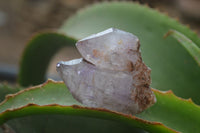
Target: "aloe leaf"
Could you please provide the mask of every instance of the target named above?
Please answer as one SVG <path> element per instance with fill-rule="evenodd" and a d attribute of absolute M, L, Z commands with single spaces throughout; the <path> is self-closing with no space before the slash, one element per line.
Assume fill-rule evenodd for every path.
<path fill-rule="evenodd" d="M 120 127 L 128 126 L 131 131 L 139 128 L 148 132 L 173 132 L 178 131 L 186 133 L 190 133 L 192 131 L 196 133 L 200 132 L 200 127 L 198 126 L 200 123 L 200 107 L 196 105 L 190 100 L 184 100 L 175 96 L 172 92 L 163 92 L 153 89 L 157 99 L 157 103 L 142 113 L 135 116 L 127 115 L 119 113 L 104 109 L 93 108 L 85 107 L 79 103 L 74 99 L 69 91 L 62 82 L 55 82 L 50 80 L 43 85 L 38 86 L 26 89 L 19 92 L 15 94 L 8 96 L 0 105 L 0 124 L 4 123 L 9 120 L 8 124 L 12 126 L 13 129 L 18 128 L 23 126 L 19 122 L 26 123 L 24 122 L 29 121 L 30 123 L 24 124 L 27 126 L 31 126 L 30 122 L 36 120 L 34 115 L 46 115 L 38 120 L 41 122 L 34 122 L 37 123 L 44 122 L 48 118 L 52 118 L 48 115 L 58 114 L 56 115 L 64 115 L 63 118 L 55 116 L 51 119 L 55 119 L 63 121 L 67 123 L 75 123 L 80 120 L 84 118 L 83 122 L 84 124 L 85 130 L 89 128 L 92 122 L 96 126 L 101 125 L 108 129 L 105 124 L 111 125 L 116 124 Z M 12 120 L 12 119 L 27 116 L 30 118 L 21 118 Z M 18 123 L 18 126 L 12 123 L 13 120 L 14 123 Z M 115 124 L 107 121 L 115 121 Z M 76 127 L 76 125 L 72 125 L 70 126 Z M 44 120 L 42 121 L 39 120 L 44 118 Z M 41 116 L 37 116 L 38 119 Z M 101 120 L 107 120 L 103 122 Z M 69 119 L 64 119 L 65 117 Z M 99 121 L 96 119 L 101 119 Z M 42 127 L 39 128 L 43 129 Z M 122 129 L 119 130 L 122 131 Z"/>
<path fill-rule="evenodd" d="M 47 115 L 40 114 L 40 115 L 35 113 L 34 115 L 23 117 L 18 118 L 11 120 L 6 123 L 10 125 L 10 127 L 18 133 L 58 133 L 68 132 L 79 133 L 113 133 L 111 132 L 118 133 L 148 133 L 142 129 L 139 129 L 135 127 L 124 124 L 121 122 L 114 121 L 102 119 L 85 117 L 83 116 L 75 116 L 61 113 L 59 114 L 55 114 L 59 112 L 54 110 L 56 109 L 53 109 L 52 113 Z M 42 111 L 44 111 L 44 109 L 42 106 Z M 45 108 L 47 109 L 51 109 L 53 108 Z"/>
<path fill-rule="evenodd" d="M 193 103 L 191 99 L 186 100 L 178 97 L 173 94 L 172 91 L 163 92 L 156 90 L 154 90 L 154 94 L 155 94 L 157 99 L 157 103 L 153 106 L 149 108 L 140 114 L 137 115 L 137 117 L 141 118 L 146 120 L 153 121 L 161 122 L 167 126 L 172 128 L 178 131 L 180 131 L 184 133 L 190 133 L 191 131 L 195 133 L 196 133 L 200 132 L 199 123 L 200 125 L 200 106 Z"/>
<path fill-rule="evenodd" d="M 0 102 L 1 102 L 5 99 L 6 95 L 15 93 L 22 89 L 22 88 L 18 86 L 16 87 L 14 87 L 10 85 L 7 83 L 0 83 Z M 0 126 L 0 133 L 3 133 L 8 132 L 12 130 L 9 126 L 10 125 L 4 124 Z"/>
<path fill-rule="evenodd" d="M 110 111 L 110 110 L 94 108 L 84 107 L 74 99 L 69 91 L 62 82 L 54 82 L 50 80 L 43 85 L 38 86 L 31 88 L 26 89 L 19 92 L 15 94 L 9 96 L 1 103 L 0 108 L 0 124 L 4 123 L 9 120 L 20 117 L 29 116 L 41 115 L 58 114 L 60 115 L 75 116 L 70 119 L 61 119 L 68 122 L 69 124 L 72 118 L 74 123 L 75 119 L 77 121 L 83 117 L 85 118 L 83 122 L 86 129 L 91 127 L 89 126 L 96 121 L 100 125 L 104 126 L 108 123 L 113 124 L 108 121 L 115 121 L 118 126 L 128 126 L 130 130 L 135 130 L 135 128 L 143 130 L 150 132 L 176 132 L 160 123 L 156 122 L 151 122 L 140 119 L 134 116 L 124 114 Z M 105 121 L 100 124 L 96 119 L 101 119 Z M 92 117 L 95 119 L 93 123 Z M 12 123 L 8 125 L 15 125 Z M 77 127 L 74 124 L 73 127 Z M 14 121 L 18 124 L 19 122 Z M 32 116 L 31 119 L 32 121 Z"/>
<path fill-rule="evenodd" d="M 167 16 L 162 14 L 157 11 L 141 5 L 130 2 L 104 2 L 106 3 L 96 4 L 88 7 L 79 11 L 78 13 L 67 20 L 60 30 L 68 35 L 72 36 L 76 38 L 80 39 L 87 36 L 91 34 L 97 33 L 106 29 L 112 27 L 118 28 L 132 33 L 138 36 L 140 40 L 141 44 L 141 51 L 144 62 L 152 69 L 152 88 L 158 88 L 164 90 L 168 90 L 172 89 L 175 94 L 181 97 L 188 98 L 192 98 L 196 103 L 200 104 L 199 90 L 200 82 L 200 67 L 196 63 L 192 56 L 188 53 L 186 49 L 180 45 L 177 41 L 172 38 L 164 39 L 163 37 L 168 30 L 174 29 L 179 31 L 185 35 L 191 40 L 198 46 L 200 46 L 200 40 L 197 35 L 193 32 L 187 27 L 182 25 L 178 22 L 176 20 L 172 19 Z"/>
<path fill-rule="evenodd" d="M 186 48 L 186 49 L 194 59 L 200 67 L 200 49 L 197 45 L 184 35 L 179 32 L 175 30 L 170 30 L 166 35 L 165 37 L 170 36 L 168 35 L 172 35 L 175 39 L 177 39 L 180 44 L 184 47 Z"/>
<path fill-rule="evenodd" d="M 20 68 L 18 78 L 18 82 L 21 86 L 25 86 L 36 85 L 41 83 L 45 81 L 45 74 L 49 63 L 54 54 L 61 48 L 65 46 L 72 46 L 74 45 L 76 41 L 72 38 L 59 33 L 47 32 L 49 33 L 41 33 L 37 35 L 34 36 L 28 43 L 23 53 L 22 59 L 20 64 Z"/>
<path fill-rule="evenodd" d="M 22 89 L 21 87 L 11 87 L 13 86 L 6 84 L 8 83 L 1 83 L 0 86 L 0 102 L 2 102 L 5 98 L 6 95 L 15 93 Z"/>

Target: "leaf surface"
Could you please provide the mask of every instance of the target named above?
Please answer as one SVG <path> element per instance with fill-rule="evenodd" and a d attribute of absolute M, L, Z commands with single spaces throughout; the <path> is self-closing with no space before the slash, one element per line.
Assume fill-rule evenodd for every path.
<path fill-rule="evenodd" d="M 190 100 L 184 100 L 177 97 L 171 92 L 163 92 L 153 89 L 157 99 L 157 103 L 142 113 L 137 115 L 137 117 L 120 113 L 104 109 L 93 108 L 85 107 L 79 103 L 74 99 L 69 91 L 62 82 L 55 82 L 50 80 L 43 85 L 41 85 L 23 90 L 13 95 L 7 96 L 6 100 L 1 103 L 0 108 L 0 125 L 8 120 L 11 120 L 7 123 L 12 126 L 13 129 L 17 129 L 17 131 L 21 131 L 19 127 L 23 128 L 19 123 L 26 123 L 25 128 L 29 129 L 35 125 L 43 123 L 44 124 L 46 119 L 48 124 L 54 124 L 61 121 L 61 126 L 63 122 L 65 123 L 71 123 L 71 129 L 73 130 L 76 125 L 80 125 L 80 129 L 86 128 L 84 131 L 89 130 L 93 131 L 97 129 L 104 127 L 106 132 L 110 129 L 109 126 L 105 126 L 108 124 L 115 130 L 114 126 L 117 126 L 120 133 L 126 129 L 126 128 L 133 133 L 136 129 L 137 132 L 145 132 L 143 131 L 152 132 L 175 132 L 174 130 L 186 133 L 190 133 L 192 131 L 196 133 L 200 132 L 200 127 L 198 126 L 200 123 L 200 107 L 196 105 Z M 37 132 L 48 131 L 45 126 L 34 130 L 39 130 Z M 80 119 L 84 125 L 83 126 L 78 122 Z M 90 125 L 94 125 L 94 129 L 90 129 Z M 49 129 L 56 130 L 56 126 Z M 27 115 L 27 118 L 17 118 L 19 117 L 23 117 Z M 34 123 L 33 125 L 28 122 L 33 121 Z M 59 120 L 55 121 L 48 120 L 48 118 L 54 120 Z M 13 120 L 15 124 L 11 123 L 13 118 Z M 56 116 L 50 116 L 52 115 L 58 115 Z M 38 122 L 36 118 L 39 120 Z"/>
<path fill-rule="evenodd" d="M 18 78 L 18 83 L 22 86 L 38 85 L 39 84 L 44 82 L 46 78 L 45 79 L 45 74 L 48 67 L 50 61 L 54 54 L 61 48 L 65 46 L 72 46 L 74 45 L 76 41 L 73 38 L 69 37 L 66 36 L 60 33 L 50 32 L 46 32 L 35 35 L 35 36 L 29 41 L 23 53 L 21 60 L 19 73 Z"/>
<path fill-rule="evenodd" d="M 184 47 L 186 48 L 186 49 L 194 59 L 200 67 L 200 49 L 197 45 L 184 35 L 179 32 L 175 30 L 171 30 L 164 36 L 168 37 L 167 36 L 171 35 L 176 39 L 177 39 L 180 44 Z"/>
<path fill-rule="evenodd" d="M 178 97 L 173 94 L 172 91 L 163 92 L 156 90 L 154 90 L 154 94 L 155 94 L 157 99 L 157 103 L 153 106 L 149 108 L 140 114 L 136 115 L 138 117 L 146 120 L 153 121 L 161 122 L 166 125 L 166 126 L 171 127 L 176 130 L 185 133 L 190 133 L 191 131 L 195 133 L 196 133 L 200 132 L 199 123 L 200 125 L 200 107 L 197 105 L 193 103 L 191 99 L 186 100 Z"/>
<path fill-rule="evenodd" d="M 79 119 L 83 119 L 84 123 L 85 129 L 89 128 L 92 123 L 97 126 L 97 125 L 101 125 L 106 128 L 109 129 L 106 124 L 114 126 L 118 125 L 118 127 L 122 126 L 119 131 L 125 130 L 125 128 L 130 129 L 133 133 L 133 131 L 142 132 L 146 131 L 151 132 L 176 132 L 168 128 L 160 123 L 156 122 L 149 122 L 138 118 L 134 116 L 128 115 L 123 114 L 104 109 L 84 107 L 74 99 L 69 91 L 62 82 L 55 82 L 50 80 L 43 85 L 38 86 L 31 88 L 26 89 L 19 92 L 15 94 L 7 96 L 7 98 L 1 103 L 0 108 L 0 124 L 12 119 L 20 117 L 29 116 L 33 116 L 29 120 L 34 120 L 34 115 L 46 115 L 55 114 L 71 116 L 71 119 L 62 119 L 58 117 L 53 117 L 59 120 L 60 119 L 63 121 L 67 121 L 68 124 L 72 120 L 75 124 Z M 11 122 L 12 128 L 19 130 L 15 125 Z M 72 125 L 74 129 L 77 125 Z M 45 130 L 41 128 L 40 132 Z M 116 122 L 113 125 L 112 121 Z M 16 123 L 20 123 L 18 122 L 14 121 Z M 104 121 L 102 124 L 102 120 Z M 115 130 L 114 128 L 111 130 Z M 31 126 L 31 124 L 28 125 Z"/>
<path fill-rule="evenodd" d="M 5 98 L 6 95 L 15 93 L 21 90 L 23 88 L 19 87 L 15 87 L 11 86 L 6 83 L 0 83 L 0 102 L 2 102 Z"/>

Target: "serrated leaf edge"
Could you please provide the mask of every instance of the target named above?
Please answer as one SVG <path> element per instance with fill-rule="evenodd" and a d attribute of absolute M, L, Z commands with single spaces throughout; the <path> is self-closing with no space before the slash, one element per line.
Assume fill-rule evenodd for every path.
<path fill-rule="evenodd" d="M 25 109 L 31 107 L 41 108 L 44 107 L 54 107 L 65 108 L 69 108 L 83 110 L 95 111 L 104 113 L 108 113 L 114 115 L 118 115 L 126 118 L 127 119 L 131 119 L 137 121 L 141 123 L 153 125 L 158 126 L 162 126 L 167 129 L 173 132 L 177 132 L 176 133 L 178 132 L 170 128 L 159 122 L 153 122 L 142 119 L 135 116 L 122 113 L 116 111 L 112 111 L 107 109 L 102 108 L 98 108 L 86 107 L 78 105 L 70 105 L 70 106 L 55 104 L 41 105 L 30 103 L 29 104 L 22 106 L 18 108 L 10 109 L 8 109 L 0 113 L 0 117 L 4 117 L 7 113 L 11 113 L 20 110 Z M 21 94 L 25 92 L 39 88 L 41 88 L 50 83 L 57 84 L 65 84 L 61 81 L 54 81 L 50 79 L 49 78 L 46 82 L 40 85 L 39 85 L 22 90 L 14 94 L 11 94 L 7 95 L 4 101 L 0 103 L 0 106 L 9 100 L 9 99 Z M 3 123 L 0 122 L 0 124 L 2 124 L 8 120 L 13 118 L 4 118 Z M 152 89 L 155 91 L 158 91 L 154 89 Z M 166 92 L 164 93 L 168 93 L 170 92 Z M 162 94 L 159 90 L 158 92 L 160 92 Z M 92 117 L 91 115 L 90 117 Z M 37 112 L 36 113 L 37 115 Z"/>
<path fill-rule="evenodd" d="M 194 38 L 198 38 L 197 32 L 192 29 L 191 29 L 189 24 L 184 24 L 180 22 L 179 18 L 175 17 L 177 18 L 168 15 L 168 12 L 159 11 L 161 10 L 158 8 L 150 8 L 148 4 L 141 4 L 137 1 L 132 2 L 134 1 L 108 1 L 98 2 L 97 0 L 97 2 L 87 5 L 80 9 L 75 12 L 74 15 L 70 16 L 67 20 L 67 21 L 72 19 L 73 18 L 75 17 L 73 16 L 79 16 L 79 14 L 81 14 L 83 12 L 88 11 L 86 10 L 93 6 L 98 6 L 98 4 L 114 4 L 112 3 L 116 4 L 114 3 L 129 4 L 136 4 L 137 6 L 141 6 L 143 8 L 150 9 L 152 9 L 148 11 L 152 12 L 157 13 L 163 17 L 166 17 L 169 21 L 173 21 L 173 22 L 182 24 L 183 28 L 187 29 L 188 30 L 192 32 L 190 33 L 194 36 L 196 37 Z M 62 32 L 62 27 L 65 25 L 66 21 L 64 21 L 62 25 L 58 31 Z M 68 33 L 67 36 L 69 36 Z M 80 39 L 82 38 L 77 38 Z"/>

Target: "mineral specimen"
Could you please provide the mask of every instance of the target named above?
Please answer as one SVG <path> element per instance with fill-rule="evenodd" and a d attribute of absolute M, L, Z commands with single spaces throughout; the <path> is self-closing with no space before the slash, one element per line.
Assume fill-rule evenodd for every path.
<path fill-rule="evenodd" d="M 134 114 L 138 113 L 142 111 L 153 104 L 156 100 L 154 95 L 150 88 L 151 79 L 150 78 L 150 74 L 151 70 L 143 63 L 141 56 L 139 39 L 132 34 L 127 32 L 112 28 L 104 31 L 90 36 L 83 39 L 77 42 L 76 46 L 83 58 L 69 61 L 65 62 L 62 61 L 57 64 L 57 70 L 60 75 L 69 89 L 74 98 L 85 105 L 91 107 L 95 107 L 104 108 L 125 113 L 130 114 Z"/>

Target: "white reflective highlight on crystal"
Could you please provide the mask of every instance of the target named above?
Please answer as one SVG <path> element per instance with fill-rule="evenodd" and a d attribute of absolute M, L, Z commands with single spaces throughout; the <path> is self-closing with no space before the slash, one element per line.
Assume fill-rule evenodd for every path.
<path fill-rule="evenodd" d="M 90 39 L 101 36 L 105 34 L 107 34 L 113 32 L 114 28 L 110 28 L 106 30 L 98 33 L 96 34 L 94 34 L 85 38 L 81 39 L 80 41 L 82 41 Z"/>

